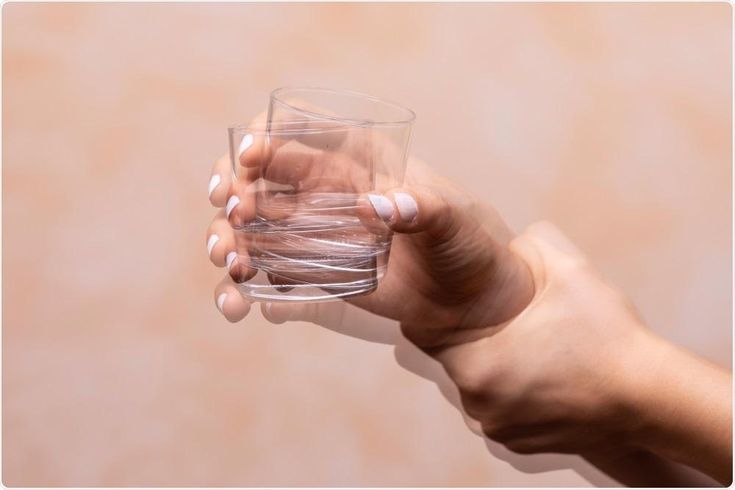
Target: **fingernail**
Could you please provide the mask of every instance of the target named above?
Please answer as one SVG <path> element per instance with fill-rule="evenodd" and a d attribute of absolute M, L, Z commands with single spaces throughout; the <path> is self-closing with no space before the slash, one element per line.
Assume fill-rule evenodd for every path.
<path fill-rule="evenodd" d="M 213 174 L 210 180 L 208 191 L 210 196 L 216 187 L 220 184 L 221 180 L 221 178 L 219 174 Z"/>
<path fill-rule="evenodd" d="M 207 244 L 208 255 L 211 257 L 211 253 L 213 248 L 219 240 L 219 236 L 215 234 L 211 234 L 208 239 Z"/>
<path fill-rule="evenodd" d="M 246 134 L 241 141 L 238 152 L 238 155 L 242 155 L 253 143 L 253 135 L 251 134 Z"/>
<path fill-rule="evenodd" d="M 223 306 L 225 301 L 227 297 L 227 293 L 222 293 L 217 297 L 217 301 L 216 301 L 218 309 L 220 310 L 220 312 L 224 314 L 223 310 Z"/>
<path fill-rule="evenodd" d="M 402 220 L 409 222 L 413 221 L 416 217 L 418 213 L 417 204 L 413 197 L 405 193 L 395 193 L 394 196 L 397 208 Z"/>
<path fill-rule="evenodd" d="M 236 258 L 237 257 L 237 253 L 233 251 L 229 253 L 228 253 L 226 257 L 226 263 L 228 271 L 230 269 L 233 262 Z"/>
<path fill-rule="evenodd" d="M 238 197 L 233 195 L 228 200 L 226 206 L 226 215 L 229 219 L 229 217 L 233 209 L 238 205 L 240 201 Z"/>
<path fill-rule="evenodd" d="M 388 222 L 393 217 L 394 211 L 393 205 L 389 199 L 385 196 L 372 194 L 368 194 L 368 198 L 377 215 L 383 220 Z"/>
<path fill-rule="evenodd" d="M 272 312 L 272 303 L 264 303 L 264 306 L 263 306 L 266 317 L 270 317 Z"/>

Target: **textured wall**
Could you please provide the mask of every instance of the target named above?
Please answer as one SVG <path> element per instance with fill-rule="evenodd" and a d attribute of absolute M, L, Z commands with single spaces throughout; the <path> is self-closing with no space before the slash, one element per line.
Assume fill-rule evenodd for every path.
<path fill-rule="evenodd" d="M 264 109 L 270 89 L 284 85 L 313 85 L 354 89 L 400 101 L 418 113 L 413 150 L 437 168 L 495 204 L 517 230 L 539 217 L 554 220 L 590 254 L 603 272 L 631 295 L 648 323 L 661 334 L 723 364 L 731 366 L 731 7 L 726 4 L 309 5 L 259 4 L 4 4 L 3 8 L 3 480 L 6 485 L 246 485 L 250 484 L 373 485 L 585 485 L 611 482 L 574 457 L 515 456 L 472 435 L 435 384 L 398 366 L 391 343 L 370 342 L 305 323 L 270 325 L 256 311 L 239 325 L 228 325 L 214 307 L 211 290 L 221 275 L 206 258 L 205 231 L 212 213 L 205 196 L 211 164 L 226 148 L 225 127 Z"/>

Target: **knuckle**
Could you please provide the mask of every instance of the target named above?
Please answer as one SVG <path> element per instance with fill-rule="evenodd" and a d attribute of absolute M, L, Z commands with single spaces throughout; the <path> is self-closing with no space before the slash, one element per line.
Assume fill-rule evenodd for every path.
<path fill-rule="evenodd" d="M 463 350 L 460 355 L 456 356 L 447 362 L 445 366 L 447 372 L 465 398 L 470 403 L 481 405 L 487 408 L 494 399 L 497 391 L 502 387 L 504 364 L 505 366 L 504 356 L 494 351 L 490 351 L 482 341 L 474 344 L 473 348 Z M 489 358 L 490 352 L 494 352 L 493 357 Z"/>
<path fill-rule="evenodd" d="M 484 434 L 490 439 L 501 443 L 505 442 L 508 438 L 508 432 L 505 426 L 496 422 L 492 421 L 484 421 L 482 425 L 482 429 Z"/>
<path fill-rule="evenodd" d="M 483 431 L 488 438 L 500 443 L 505 444 L 511 441 L 518 440 L 528 434 L 528 428 L 526 424 L 522 423 L 515 423 L 510 420 L 506 413 L 497 410 L 492 416 L 483 420 Z"/>
<path fill-rule="evenodd" d="M 467 393 L 460 391 L 460 397 L 463 409 L 467 415 L 477 420 L 483 419 L 487 411 L 487 404 L 477 397 L 468 395 Z"/>
<path fill-rule="evenodd" d="M 450 375 L 459 389 L 470 403 L 480 403 L 487 400 L 489 396 L 489 388 L 491 385 L 491 369 L 478 363 L 467 363 L 454 370 Z"/>
<path fill-rule="evenodd" d="M 497 440 L 495 438 L 496 428 L 493 423 L 483 422 L 481 428 L 482 426 L 482 431 L 484 435 L 493 440 Z"/>

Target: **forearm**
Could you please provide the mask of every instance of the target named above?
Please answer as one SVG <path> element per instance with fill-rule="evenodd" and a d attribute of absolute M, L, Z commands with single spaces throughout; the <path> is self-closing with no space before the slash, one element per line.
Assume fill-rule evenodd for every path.
<path fill-rule="evenodd" d="M 732 379 L 730 373 L 704 359 L 698 357 L 660 339 L 655 339 L 650 354 L 650 370 L 639 374 L 634 397 L 637 409 L 638 422 L 634 439 L 637 444 L 663 457 L 686 464 L 708 474 L 725 485 L 732 481 Z"/>

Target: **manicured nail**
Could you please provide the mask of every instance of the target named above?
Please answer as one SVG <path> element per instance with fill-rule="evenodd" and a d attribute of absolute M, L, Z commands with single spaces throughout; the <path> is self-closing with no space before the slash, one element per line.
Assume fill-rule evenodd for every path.
<path fill-rule="evenodd" d="M 413 197 L 405 193 L 395 193 L 394 195 L 395 203 L 402 220 L 409 222 L 413 221 L 416 217 L 418 213 L 417 204 Z"/>
<path fill-rule="evenodd" d="M 227 293 L 222 293 L 217 297 L 217 301 L 216 301 L 218 309 L 220 310 L 220 312 L 224 314 L 223 310 L 223 306 L 225 301 L 227 297 Z"/>
<path fill-rule="evenodd" d="M 213 248 L 219 240 L 219 236 L 215 234 L 211 234 L 208 239 L 207 244 L 208 255 L 211 257 L 211 253 Z"/>
<path fill-rule="evenodd" d="M 212 193 L 216 187 L 220 184 L 221 180 L 221 178 L 219 174 L 213 174 L 210 180 L 208 191 L 209 191 L 209 195 L 210 197 Z"/>
<path fill-rule="evenodd" d="M 253 135 L 251 134 L 246 134 L 241 141 L 238 152 L 238 155 L 242 155 L 253 143 Z"/>
<path fill-rule="evenodd" d="M 226 215 L 229 219 L 229 217 L 233 209 L 238 205 L 240 201 L 238 197 L 233 195 L 228 200 L 226 206 Z"/>
<path fill-rule="evenodd" d="M 226 255 L 226 263 L 228 271 L 230 269 L 233 262 L 236 258 L 238 254 L 234 251 L 231 252 Z"/>
<path fill-rule="evenodd" d="M 368 198 L 376 213 L 381 219 L 385 221 L 389 221 L 393 217 L 394 211 L 393 205 L 391 201 L 386 197 L 381 195 L 372 194 L 368 194 Z"/>

